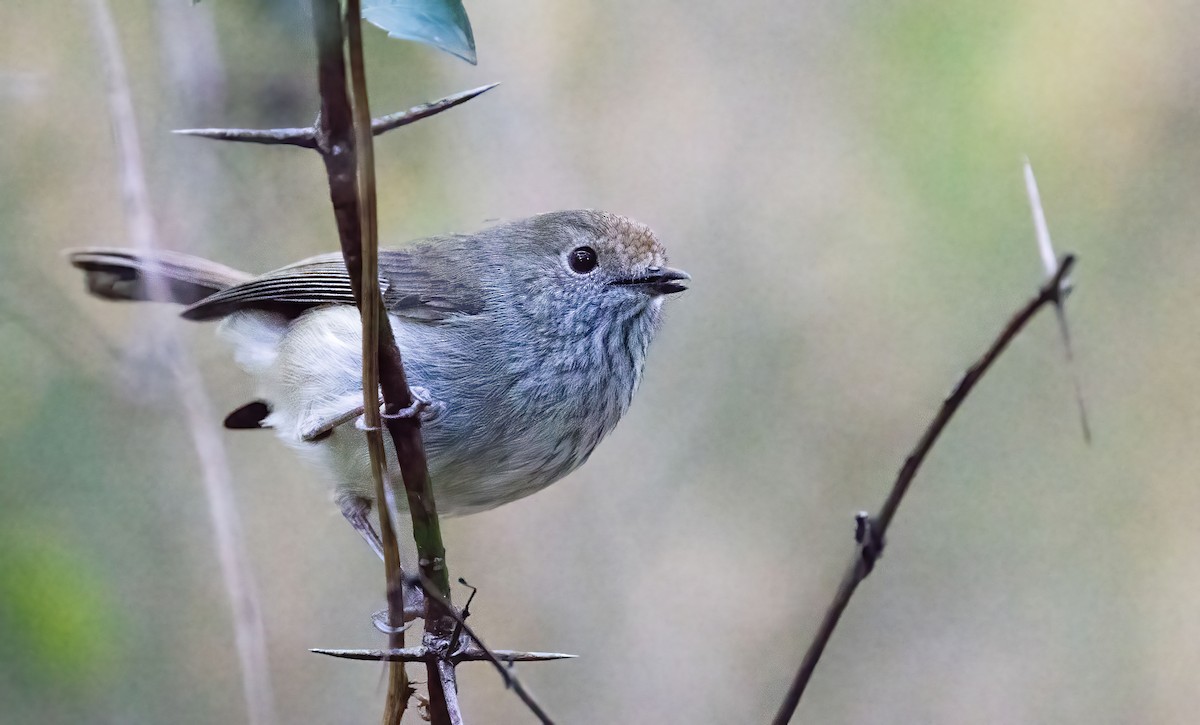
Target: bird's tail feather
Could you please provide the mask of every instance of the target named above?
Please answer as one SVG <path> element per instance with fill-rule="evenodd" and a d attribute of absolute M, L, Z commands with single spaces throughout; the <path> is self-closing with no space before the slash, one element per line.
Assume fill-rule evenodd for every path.
<path fill-rule="evenodd" d="M 125 248 L 94 248 L 67 250 L 67 257 L 71 264 L 85 272 L 85 279 L 89 292 L 104 299 L 124 301 L 166 301 L 190 305 L 228 287 L 248 281 L 253 275 L 198 257 L 169 251 L 145 253 Z M 157 285 L 153 283 L 156 278 L 162 282 Z"/>

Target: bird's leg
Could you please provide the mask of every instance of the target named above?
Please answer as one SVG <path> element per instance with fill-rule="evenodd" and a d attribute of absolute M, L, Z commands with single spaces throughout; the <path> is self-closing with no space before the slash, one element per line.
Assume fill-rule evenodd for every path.
<path fill-rule="evenodd" d="M 303 427 L 300 438 L 305 442 L 317 442 L 329 436 L 336 427 L 355 420 L 356 428 L 365 429 L 363 417 L 364 409 L 362 405 L 357 405 L 334 415 L 311 420 Z M 446 407 L 443 402 L 434 400 L 427 389 L 415 385 L 409 390 L 413 400 L 413 404 L 394 413 L 388 413 L 383 408 L 382 397 L 380 402 L 382 418 L 409 418 L 419 415 L 422 423 L 428 423 L 437 419 Z"/>
<path fill-rule="evenodd" d="M 416 618 L 423 618 L 426 613 L 425 595 L 419 585 L 404 579 L 402 585 L 403 609 L 403 625 L 397 626 L 390 621 L 388 609 L 373 613 L 372 619 L 376 628 L 386 634 L 404 631 Z M 411 405 L 393 413 L 387 412 L 381 399 L 381 416 L 390 419 L 418 417 L 424 424 L 433 421 L 445 410 L 445 404 L 434 400 L 428 389 L 414 385 L 409 391 L 413 400 Z M 343 515 L 368 543 L 380 558 L 384 558 L 382 542 L 369 521 L 370 501 L 360 497 L 348 497 L 341 502 Z M 340 415 L 320 422 L 319 428 L 323 431 L 330 431 L 335 427 L 356 418 L 355 425 L 362 430 L 366 428 L 363 416 L 363 408 L 359 406 Z"/>
<path fill-rule="evenodd" d="M 384 554 L 381 540 L 370 521 L 371 504 L 369 500 L 358 496 L 348 495 L 339 498 L 339 506 L 344 517 L 379 557 L 383 560 Z"/>
<path fill-rule="evenodd" d="M 385 559 L 381 539 L 370 522 L 371 501 L 358 496 L 345 496 L 340 499 L 339 504 L 344 517 L 380 558 Z M 424 594 L 419 587 L 405 579 L 403 585 L 403 620 L 406 624 L 418 618 L 424 617 L 425 611 Z M 372 619 L 377 629 L 385 633 L 390 633 L 396 629 L 388 621 L 388 609 L 373 613 Z"/>
<path fill-rule="evenodd" d="M 361 417 L 364 411 L 363 405 L 359 405 L 329 417 L 313 420 L 301 430 L 301 440 L 305 442 L 316 442 L 322 440 L 330 435 L 336 427 Z"/>

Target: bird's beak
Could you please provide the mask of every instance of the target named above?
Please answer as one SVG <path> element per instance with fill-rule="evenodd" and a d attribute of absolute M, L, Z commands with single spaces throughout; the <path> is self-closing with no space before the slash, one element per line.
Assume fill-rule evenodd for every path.
<path fill-rule="evenodd" d="M 656 296 L 677 293 L 687 289 L 686 285 L 681 283 L 691 279 L 690 275 L 684 271 L 671 268 L 655 267 L 649 267 L 639 275 L 634 277 L 613 280 L 612 284 L 622 286 L 634 287 L 647 294 Z"/>

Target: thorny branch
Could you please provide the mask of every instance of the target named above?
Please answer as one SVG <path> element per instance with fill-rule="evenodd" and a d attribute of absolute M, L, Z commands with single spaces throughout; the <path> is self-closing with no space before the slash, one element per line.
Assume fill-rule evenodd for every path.
<path fill-rule="evenodd" d="M 878 515 L 870 516 L 864 512 L 856 516 L 856 540 L 858 544 L 851 561 L 773 721 L 774 725 L 786 725 L 794 713 L 817 664 L 841 616 L 858 586 L 869 574 L 882 552 L 886 534 L 899 506 L 924 460 L 946 426 L 981 378 L 1032 318 L 1046 305 L 1061 306 L 1067 276 L 1076 259 L 1068 254 L 1058 264 L 1057 268 L 1037 292 L 1009 321 L 993 341 L 985 353 L 965 372 L 941 406 L 904 462 Z"/>

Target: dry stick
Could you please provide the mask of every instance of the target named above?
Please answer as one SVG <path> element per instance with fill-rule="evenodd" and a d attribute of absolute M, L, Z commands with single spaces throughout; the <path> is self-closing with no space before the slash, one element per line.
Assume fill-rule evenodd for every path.
<path fill-rule="evenodd" d="M 363 223 L 363 330 L 373 323 L 376 334 L 369 344 L 364 337 L 364 363 L 373 353 L 380 367 L 388 372 L 383 387 L 385 406 L 389 414 L 389 426 L 409 499 L 420 570 L 424 572 L 431 560 L 446 580 L 442 591 L 449 593 L 449 587 L 439 526 L 420 430 L 419 411 L 414 411 L 402 427 L 396 414 L 403 408 L 412 409 L 413 403 L 402 362 L 382 300 L 378 284 L 378 251 L 373 140 L 362 47 L 360 0 L 347 0 L 345 13 L 351 74 L 356 148 L 359 154 L 359 194 Z M 430 716 L 434 723 L 462 723 L 452 662 L 427 663 Z M 397 625 L 403 620 L 403 576 L 398 556 L 395 565 L 387 568 L 387 587 L 390 624 Z M 377 491 L 381 530 L 386 517 L 392 527 L 392 516 L 397 515 L 389 481 Z M 367 417 L 367 427 L 379 426 L 378 405 L 373 405 L 378 387 L 372 384 L 369 389 L 364 380 L 364 404 L 376 413 Z M 426 638 L 437 636 L 441 618 L 427 597 L 426 616 Z M 384 722 L 390 722 L 393 696 L 390 692 Z M 373 310 L 379 321 L 368 319 L 367 310 Z M 413 491 L 417 491 L 418 501 L 413 502 Z M 425 528 L 423 537 L 416 532 Z"/>
<path fill-rule="evenodd" d="M 388 324 L 378 282 L 378 240 L 374 159 L 368 107 L 360 52 L 356 59 L 353 49 L 350 54 L 352 89 L 351 102 L 355 155 L 358 164 L 356 178 L 361 236 L 360 240 L 359 300 L 362 328 L 362 381 L 364 400 L 364 418 L 368 441 L 383 547 L 389 624 L 393 625 L 389 634 L 389 645 L 403 646 L 405 628 L 396 626 L 403 621 L 403 602 L 397 603 L 391 595 L 393 581 L 401 577 L 399 551 L 390 510 L 384 503 L 392 483 L 388 478 L 386 450 L 384 446 L 379 405 L 379 359 L 380 327 Z M 385 724 L 400 723 L 411 693 L 403 663 L 389 666 L 389 683 L 383 718 Z M 350 48 L 354 47 L 354 29 L 360 26 L 353 20 L 361 13 L 355 2 L 347 5 L 347 28 L 350 32 Z"/>
<path fill-rule="evenodd" d="M 387 343 L 399 358 L 378 283 L 378 243 L 376 190 L 372 133 L 361 41 L 361 11 L 358 0 L 349 0 L 346 5 L 345 25 L 348 35 L 354 139 L 358 162 L 357 185 L 361 225 L 360 311 L 362 316 L 364 417 L 367 429 L 376 429 L 370 433 L 372 466 L 375 470 L 376 497 L 381 533 L 384 538 L 384 560 L 390 631 L 389 642 L 392 647 L 403 645 L 403 596 L 401 563 L 395 537 L 393 509 L 389 504 L 392 484 L 387 475 L 386 454 L 383 444 L 378 400 L 380 387 L 381 337 L 385 327 L 388 334 Z M 412 691 L 408 684 L 403 662 L 390 665 L 389 684 L 383 719 L 384 724 L 400 723 Z M 391 384 L 400 388 L 402 397 L 411 399 L 401 363 L 397 379 L 393 376 Z M 385 396 L 385 402 L 397 399 L 394 389 L 391 397 Z M 438 711 L 438 703 L 431 703 L 431 710 Z M 414 430 L 419 439 L 419 427 Z"/>
<path fill-rule="evenodd" d="M 1040 288 L 1036 296 L 1013 316 L 981 357 L 965 372 L 952 391 L 944 400 L 939 410 L 907 457 L 878 515 L 872 518 L 863 513 L 858 514 L 856 538 L 859 544 L 851 561 L 794 678 L 787 694 L 773 721 L 774 725 L 784 725 L 790 721 L 818 662 L 840 618 L 856 588 L 869 574 L 882 551 L 886 533 L 903 498 L 923 461 L 952 417 L 984 374 L 1012 341 L 1044 305 L 1061 305 L 1062 283 L 1076 260 L 1068 254 L 1060 263 L 1056 271 Z"/>
<path fill-rule="evenodd" d="M 420 415 L 399 416 L 401 410 L 412 410 L 414 401 L 409 390 L 403 364 L 378 288 L 373 143 L 362 48 L 360 0 L 346 0 L 346 21 L 353 93 L 356 139 L 360 160 L 360 198 L 364 212 L 363 281 L 373 289 L 363 288 L 364 327 L 367 323 L 366 311 L 373 305 L 379 314 L 378 335 L 378 358 L 388 428 L 393 440 L 405 488 L 417 552 L 420 578 L 426 582 L 425 645 L 444 647 L 449 640 L 453 626 L 448 569 L 420 427 Z M 463 720 L 460 710 L 453 662 L 442 658 L 427 664 L 429 711 L 433 725 L 459 725 Z M 402 610 L 403 596 L 402 573 L 398 562 L 388 570 L 388 600 L 393 624 L 402 620 L 394 615 Z M 381 528 L 391 501 L 390 492 L 380 489 L 378 493 Z M 365 405 L 370 409 L 375 387 L 365 394 Z M 379 425 L 377 419 L 367 419 L 367 427 Z M 374 296 L 375 304 L 370 306 L 368 294 Z"/>
<path fill-rule="evenodd" d="M 180 349 L 179 338 L 172 327 L 157 331 L 162 334 L 187 421 L 199 459 L 223 579 L 230 602 L 250 724 L 265 725 L 275 722 L 264 629 L 256 588 L 249 566 L 225 451 L 215 424 L 216 417 L 193 360 Z M 136 248 L 150 255 L 158 246 L 138 141 L 138 132 L 123 56 L 113 17 L 106 0 L 90 0 L 93 23 L 102 50 L 113 128 L 118 150 L 123 201 L 130 236 Z M 152 275 L 149 280 L 151 298 L 168 300 L 163 281 Z"/>
<path fill-rule="evenodd" d="M 372 244 L 374 221 L 373 204 L 364 208 L 361 197 L 354 122 L 347 89 L 342 24 L 338 0 L 313 0 L 313 23 L 318 52 L 318 79 L 321 101 L 318 121 L 314 129 L 317 147 L 324 161 L 344 258 L 355 300 L 360 310 L 363 327 L 363 382 L 367 441 L 374 483 L 387 580 L 391 580 L 400 567 L 399 549 L 387 508 L 384 504 L 388 483 L 385 479 L 387 468 L 378 403 L 378 357 L 380 327 L 387 324 L 386 314 L 380 314 L 382 305 L 376 272 L 377 254 Z M 383 721 L 387 725 L 399 724 L 412 691 L 402 663 L 389 665 L 388 688 Z M 388 642 L 392 647 L 403 647 L 403 629 L 394 627 Z M 398 622 L 397 611 L 389 595 L 389 622 Z M 406 395 L 408 386 L 401 382 Z"/>

